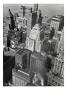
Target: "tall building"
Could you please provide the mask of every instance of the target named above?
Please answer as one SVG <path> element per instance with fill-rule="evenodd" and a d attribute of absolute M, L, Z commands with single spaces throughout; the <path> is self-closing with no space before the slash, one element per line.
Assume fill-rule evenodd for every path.
<path fill-rule="evenodd" d="M 32 50 L 30 51 L 35 51 L 40 53 L 41 51 L 42 41 L 43 43 L 44 37 L 44 30 L 41 28 L 40 28 L 39 24 L 38 24 L 34 25 L 34 26 L 30 32 L 30 34 L 28 38 L 27 36 L 26 44 L 26 48 Z"/>
<path fill-rule="evenodd" d="M 59 41 L 57 51 L 59 55 L 58 56 L 54 58 L 54 65 L 51 71 L 50 70 L 50 74 L 48 76 L 48 84 L 51 85 L 56 85 L 54 86 L 58 85 L 61 86 L 62 85 L 63 87 L 64 79 L 64 30 L 62 30 L 61 36 Z"/>

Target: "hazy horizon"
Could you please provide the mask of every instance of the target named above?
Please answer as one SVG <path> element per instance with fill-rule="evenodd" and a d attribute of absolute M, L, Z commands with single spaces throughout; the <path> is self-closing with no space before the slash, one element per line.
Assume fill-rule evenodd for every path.
<path fill-rule="evenodd" d="M 38 7 L 42 12 L 43 17 L 48 16 L 48 18 L 50 18 L 55 15 L 64 15 L 64 4 L 38 4 Z M 9 7 L 11 9 L 12 13 L 18 12 L 20 7 L 20 5 L 25 5 L 26 6 L 33 7 L 35 5 L 33 4 L 3 4 L 3 17 L 10 15 L 8 13 Z"/>

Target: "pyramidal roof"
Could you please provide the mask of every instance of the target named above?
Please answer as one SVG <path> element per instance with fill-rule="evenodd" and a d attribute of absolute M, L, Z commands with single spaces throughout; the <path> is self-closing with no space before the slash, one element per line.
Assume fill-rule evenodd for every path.
<path fill-rule="evenodd" d="M 32 29 L 30 33 L 29 39 L 30 38 L 34 40 L 36 40 L 40 32 L 39 24 L 36 24 Z"/>

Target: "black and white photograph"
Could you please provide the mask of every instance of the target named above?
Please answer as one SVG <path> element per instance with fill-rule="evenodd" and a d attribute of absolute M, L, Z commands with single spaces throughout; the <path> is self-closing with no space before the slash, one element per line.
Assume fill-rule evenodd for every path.
<path fill-rule="evenodd" d="M 12 86 L 10 87 L 17 86 L 25 86 L 25 87 L 29 86 L 33 86 L 35 87 L 40 86 L 44 87 L 47 86 L 64 86 L 64 4 L 38 4 L 40 3 L 28 4 L 21 3 L 16 4 L 12 4 L 8 3 L 10 4 L 3 4 L 3 86 L 7 86 L 5 87 Z"/>

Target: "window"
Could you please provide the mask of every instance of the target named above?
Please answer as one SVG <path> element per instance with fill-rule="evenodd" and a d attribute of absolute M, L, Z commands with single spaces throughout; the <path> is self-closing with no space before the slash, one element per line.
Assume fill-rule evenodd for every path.
<path fill-rule="evenodd" d="M 23 69 L 25 69 L 27 68 L 27 54 L 25 54 L 22 58 L 22 63 L 23 67 L 22 65 Z"/>

